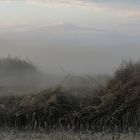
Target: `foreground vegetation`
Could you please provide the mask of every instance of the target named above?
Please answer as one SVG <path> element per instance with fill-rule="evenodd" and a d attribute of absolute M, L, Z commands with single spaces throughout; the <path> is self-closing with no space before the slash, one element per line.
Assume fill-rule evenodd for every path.
<path fill-rule="evenodd" d="M 133 132 L 139 131 L 140 125 L 140 63 L 124 62 L 116 72 L 114 76 L 109 81 L 106 86 L 98 88 L 98 90 L 94 90 L 92 95 L 88 97 L 79 97 L 74 95 L 69 92 L 64 90 L 59 86 L 53 89 L 44 90 L 37 94 L 33 94 L 20 96 L 4 96 L 0 97 L 0 126 L 4 128 L 9 127 L 21 129 L 26 128 L 30 130 L 36 130 L 42 128 L 46 130 L 71 130 L 80 130 L 84 131 L 87 130 L 106 131 L 110 131 L 125 132 L 130 130 Z"/>

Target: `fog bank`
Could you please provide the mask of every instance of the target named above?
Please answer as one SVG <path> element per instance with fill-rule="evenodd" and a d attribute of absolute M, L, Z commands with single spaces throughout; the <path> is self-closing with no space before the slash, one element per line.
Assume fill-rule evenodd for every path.
<path fill-rule="evenodd" d="M 128 59 L 138 60 L 139 58 L 140 46 L 139 48 L 140 42 L 138 36 L 123 34 L 119 34 L 115 32 L 110 32 L 105 30 L 90 28 L 85 28 L 76 26 L 72 24 L 60 24 L 60 25 L 37 27 L 35 28 L 31 27 L 27 30 L 23 30 L 22 26 L 10 28 L 0 31 L 0 55 L 1 57 L 9 55 L 13 56 L 17 56 L 22 58 L 26 60 L 29 60 L 39 67 L 42 70 L 46 73 L 57 74 L 62 74 L 64 75 L 72 73 L 75 74 L 110 74 L 116 69 L 123 59 L 130 60 Z"/>

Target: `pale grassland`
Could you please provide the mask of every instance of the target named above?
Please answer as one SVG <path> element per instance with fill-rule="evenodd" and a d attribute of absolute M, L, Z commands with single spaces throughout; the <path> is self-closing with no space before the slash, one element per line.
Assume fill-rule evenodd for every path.
<path fill-rule="evenodd" d="M 6 131 L 4 132 L 0 132 L 0 140 L 140 140 L 140 135 L 139 133 L 135 134 L 131 133 L 123 134 L 97 134 L 95 133 L 93 134 L 89 132 L 87 133 L 81 133 L 65 132 L 55 132 L 47 134 L 48 133 L 34 132 L 26 132 L 10 131 Z"/>

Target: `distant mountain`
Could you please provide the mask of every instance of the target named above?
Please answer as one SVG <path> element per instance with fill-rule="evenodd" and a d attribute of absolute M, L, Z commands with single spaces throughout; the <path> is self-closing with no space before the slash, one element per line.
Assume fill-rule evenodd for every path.
<path fill-rule="evenodd" d="M 81 28 L 73 24 L 69 23 L 63 23 L 65 24 L 61 24 L 50 26 L 49 28 L 53 29 L 54 30 L 69 30 L 74 31 L 72 30 L 77 30 L 81 29 Z M 47 26 L 47 28 L 48 28 L 48 27 Z"/>
<path fill-rule="evenodd" d="M 14 43 L 13 46 L 23 46 L 24 43 L 24 47 L 26 46 L 33 47 L 37 46 L 41 47 L 48 46 L 86 46 L 92 46 L 98 42 L 99 38 L 98 36 L 103 37 L 105 36 L 104 31 L 100 29 L 88 28 L 84 27 L 80 27 L 76 25 L 69 23 L 64 23 L 60 24 L 52 25 L 36 27 L 28 26 L 16 26 L 9 28 L 4 30 L 0 30 L 0 40 L 3 46 L 4 45 L 9 46 L 8 42 Z M 3 40 L 7 39 L 6 40 L 6 41 Z"/>

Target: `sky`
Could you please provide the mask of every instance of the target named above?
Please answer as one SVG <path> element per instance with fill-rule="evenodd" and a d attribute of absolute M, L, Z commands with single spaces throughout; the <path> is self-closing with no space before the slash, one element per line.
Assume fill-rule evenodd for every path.
<path fill-rule="evenodd" d="M 140 44 L 140 1 L 138 0 L 68 0 L 0 0 L 0 55 L 1 57 L 9 55 L 14 56 L 18 56 L 32 61 L 40 68 L 50 73 L 74 73 L 78 74 L 87 73 L 112 73 L 116 67 L 120 64 L 123 59 L 130 60 L 128 59 L 139 60 Z"/>
<path fill-rule="evenodd" d="M 140 13 L 139 7 L 140 3 L 139 0 L 116 0 L 118 1 L 110 0 L 70 0 L 72 1 L 66 0 L 0 0 L 0 4 L 1 28 L 9 26 L 22 25 L 26 24 L 27 25 L 33 25 L 31 26 L 40 25 L 53 24 L 64 23 L 68 23 L 77 24 L 78 26 L 82 26 L 100 28 L 113 28 L 119 26 L 126 27 L 122 25 L 128 24 L 126 25 L 134 24 L 138 25 L 140 18 L 139 19 Z"/>

